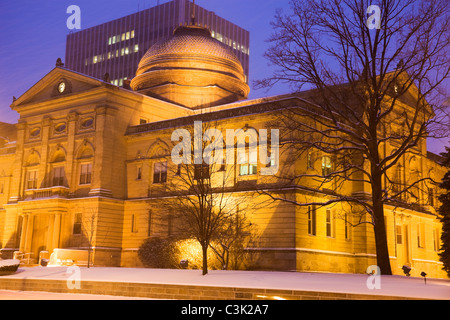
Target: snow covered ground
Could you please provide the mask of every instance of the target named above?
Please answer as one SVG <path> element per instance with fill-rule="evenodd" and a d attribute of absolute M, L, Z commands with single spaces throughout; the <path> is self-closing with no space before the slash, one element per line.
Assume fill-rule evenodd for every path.
<path fill-rule="evenodd" d="M 369 281 L 369 284 L 379 284 L 379 288 L 369 289 L 367 283 L 370 276 L 362 274 L 308 273 L 304 272 L 237 271 L 225 271 L 213 270 L 203 277 L 200 270 L 179 270 L 132 268 L 114 268 L 95 267 L 91 268 L 80 268 L 80 281 L 102 281 L 165 284 L 176 284 L 210 286 L 280 289 L 368 294 L 422 298 L 445 299 L 450 300 L 450 280 L 436 279 L 428 279 L 425 285 L 423 278 L 418 278 L 402 276 L 381 276 L 378 283 Z M 22 267 L 14 274 L 0 277 L 1 278 L 66 280 L 73 274 L 68 267 Z"/>

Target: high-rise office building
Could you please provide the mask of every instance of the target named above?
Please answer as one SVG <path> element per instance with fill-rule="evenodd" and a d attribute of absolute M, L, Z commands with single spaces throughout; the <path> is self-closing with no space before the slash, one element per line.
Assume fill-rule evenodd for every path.
<path fill-rule="evenodd" d="M 101 79 L 108 72 L 111 83 L 122 86 L 124 80 L 131 79 L 135 76 L 139 61 L 150 47 L 157 42 L 167 38 L 172 34 L 176 26 L 190 24 L 194 5 L 195 9 L 195 23 L 209 28 L 213 37 L 232 48 L 243 67 L 247 83 L 249 71 L 249 32 L 205 9 L 187 0 L 173 0 L 109 22 L 67 35 L 65 67 L 72 70 Z"/>

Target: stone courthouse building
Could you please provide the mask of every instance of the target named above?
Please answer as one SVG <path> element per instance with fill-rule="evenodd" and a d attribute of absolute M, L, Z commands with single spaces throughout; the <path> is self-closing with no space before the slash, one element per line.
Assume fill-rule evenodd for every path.
<path fill-rule="evenodd" d="M 85 262 L 87 249 L 92 248 L 91 261 L 97 266 L 141 266 L 137 252 L 144 240 L 150 237 L 168 237 L 177 227 L 169 212 L 162 210 L 159 199 L 172 197 L 166 187 L 179 173 L 169 157 L 174 144 L 170 138 L 176 128 L 188 128 L 198 119 L 228 129 L 258 130 L 268 128 L 282 106 L 301 106 L 306 103 L 302 93 L 247 100 L 249 90 L 241 64 L 229 47 L 214 39 L 206 28 L 190 25 L 176 28 L 172 36 L 152 46 L 143 57 L 129 86 L 122 87 L 76 72 L 67 69 L 60 63 L 20 97 L 14 100 L 10 107 L 21 115 L 16 125 L 1 124 L 0 129 L 0 244 L 3 259 L 15 255 L 36 263 L 42 252 L 52 254 L 52 260 L 59 262 L 73 260 L 77 263 Z M 376 263 L 373 230 L 367 223 L 350 228 L 354 212 L 344 206 L 324 207 L 300 207 L 282 201 L 258 207 L 268 196 L 252 192 L 260 185 L 276 185 L 276 177 L 260 175 L 265 166 L 250 155 L 250 164 L 222 168 L 223 173 L 231 170 L 232 181 L 229 190 L 252 210 L 249 216 L 260 237 L 257 247 L 247 249 L 259 252 L 255 267 L 263 269 L 360 273 Z M 436 212 L 438 187 L 430 185 L 417 192 L 414 203 L 407 199 L 399 204 L 385 207 L 387 234 L 393 273 L 403 274 L 401 268 L 405 264 L 413 267 L 412 276 L 424 271 L 431 277 L 445 277 L 438 256 L 441 228 Z M 399 168 L 398 180 L 407 181 L 413 175 L 429 175 L 439 181 L 447 169 L 438 164 L 439 157 L 428 153 L 424 139 L 412 153 L 407 154 Z M 305 180 L 303 184 L 292 187 L 291 194 L 299 199 L 305 194 L 320 202 L 339 192 L 348 194 L 371 193 L 366 184 L 349 183 L 337 191 L 333 186 Z M 325 173 L 333 164 L 331 158 L 318 153 L 301 155 L 292 160 L 280 149 L 279 170 L 289 165 L 299 172 Z"/>

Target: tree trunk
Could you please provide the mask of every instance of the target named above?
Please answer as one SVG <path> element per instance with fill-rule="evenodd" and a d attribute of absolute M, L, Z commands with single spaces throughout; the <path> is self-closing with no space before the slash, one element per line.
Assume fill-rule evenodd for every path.
<path fill-rule="evenodd" d="M 375 239 L 377 261 L 377 265 L 380 269 L 381 275 L 390 275 L 392 274 L 389 256 L 387 238 L 384 216 L 384 205 L 382 199 L 382 183 L 381 174 L 376 174 L 373 177 L 372 190 L 373 212 L 374 231 Z"/>
<path fill-rule="evenodd" d="M 207 253 L 208 245 L 202 245 L 202 254 L 203 264 L 202 271 L 202 275 L 206 275 L 208 272 L 208 268 Z"/>

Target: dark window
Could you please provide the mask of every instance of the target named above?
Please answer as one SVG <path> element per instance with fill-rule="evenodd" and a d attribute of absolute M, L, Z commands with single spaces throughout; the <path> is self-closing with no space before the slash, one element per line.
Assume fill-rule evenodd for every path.
<path fill-rule="evenodd" d="M 52 186 L 63 186 L 64 184 L 64 167 L 56 167 L 54 168 L 53 169 L 53 182 Z"/>
<path fill-rule="evenodd" d="M 161 183 L 165 183 L 167 180 L 167 162 L 159 162 L 154 164 L 154 168 L 153 181 L 154 184 Z"/>
<path fill-rule="evenodd" d="M 82 219 L 82 215 L 80 214 L 75 214 L 75 217 L 73 227 L 73 233 L 74 235 L 78 235 L 81 234 Z"/>
<path fill-rule="evenodd" d="M 194 167 L 194 178 L 195 180 L 206 179 L 210 178 L 210 170 L 209 165 L 202 163 L 204 164 L 195 164 Z"/>
<path fill-rule="evenodd" d="M 316 235 L 316 208 L 314 205 L 308 207 L 308 234 L 311 235 Z"/>
<path fill-rule="evenodd" d="M 80 179 L 80 185 L 89 184 L 91 183 L 92 169 L 92 164 L 90 163 L 86 164 L 82 164 L 81 166 Z"/>

